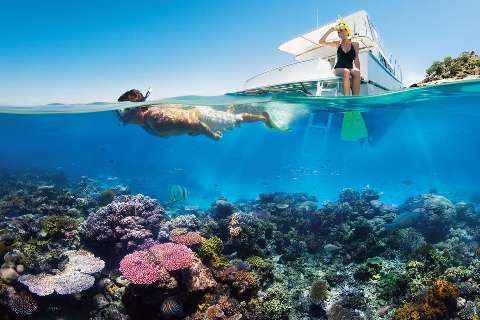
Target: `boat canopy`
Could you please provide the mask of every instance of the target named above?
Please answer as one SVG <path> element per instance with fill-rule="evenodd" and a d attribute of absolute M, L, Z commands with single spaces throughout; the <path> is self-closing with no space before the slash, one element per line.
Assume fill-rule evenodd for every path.
<path fill-rule="evenodd" d="M 328 29 L 336 25 L 337 21 L 334 21 L 314 30 L 286 42 L 279 46 L 278 49 L 282 51 L 295 56 L 296 60 L 303 60 L 312 58 L 312 53 L 318 57 L 327 57 L 335 54 L 335 48 L 323 46 L 322 48 L 319 44 L 319 41 L 324 34 L 328 31 Z M 352 39 L 362 42 L 361 43 L 360 49 L 371 46 L 378 45 L 379 39 L 378 34 L 371 23 L 369 19 L 366 11 L 362 10 L 343 18 L 353 31 Z M 332 32 L 327 39 L 327 41 L 331 41 L 340 40 L 336 32 Z"/>

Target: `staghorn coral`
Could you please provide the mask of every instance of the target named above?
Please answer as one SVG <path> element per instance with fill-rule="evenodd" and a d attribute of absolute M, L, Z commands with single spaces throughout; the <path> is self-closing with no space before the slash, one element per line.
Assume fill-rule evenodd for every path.
<path fill-rule="evenodd" d="M 85 222 L 81 225 L 80 234 L 88 240 L 101 243 L 109 243 L 123 250 L 134 248 L 143 243 L 145 239 L 151 238 L 155 238 L 159 230 L 162 221 L 164 220 L 165 212 L 158 202 L 148 197 L 139 194 L 134 196 L 118 196 L 109 204 L 90 214 Z"/>

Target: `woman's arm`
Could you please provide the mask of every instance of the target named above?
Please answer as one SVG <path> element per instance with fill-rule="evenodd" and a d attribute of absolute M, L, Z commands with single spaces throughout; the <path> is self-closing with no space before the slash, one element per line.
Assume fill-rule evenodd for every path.
<path fill-rule="evenodd" d="M 322 37 L 319 41 L 319 44 L 322 46 L 329 46 L 336 47 L 339 45 L 339 41 L 326 41 L 327 37 L 334 31 L 337 29 L 335 27 L 331 27 Z"/>

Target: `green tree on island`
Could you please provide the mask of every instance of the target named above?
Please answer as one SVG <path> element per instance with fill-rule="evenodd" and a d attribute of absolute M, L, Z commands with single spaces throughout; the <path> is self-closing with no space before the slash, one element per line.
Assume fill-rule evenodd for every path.
<path fill-rule="evenodd" d="M 473 51 L 469 52 L 464 52 L 460 54 L 457 58 L 447 57 L 442 61 L 435 61 L 426 71 L 426 78 L 421 82 L 428 82 L 445 79 L 461 79 L 471 75 L 480 76 L 480 56 Z"/>

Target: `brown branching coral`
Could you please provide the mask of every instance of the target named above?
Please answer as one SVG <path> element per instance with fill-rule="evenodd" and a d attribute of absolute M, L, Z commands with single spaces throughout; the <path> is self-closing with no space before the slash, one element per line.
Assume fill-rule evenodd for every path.
<path fill-rule="evenodd" d="M 407 303 L 397 309 L 394 316 L 393 320 L 438 320 L 453 317 L 456 310 L 456 299 L 459 295 L 459 290 L 457 286 L 447 280 L 439 279 L 433 282 L 433 284 L 420 304 Z"/>

